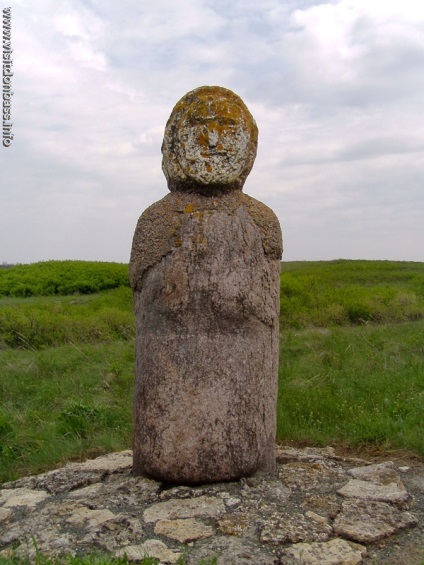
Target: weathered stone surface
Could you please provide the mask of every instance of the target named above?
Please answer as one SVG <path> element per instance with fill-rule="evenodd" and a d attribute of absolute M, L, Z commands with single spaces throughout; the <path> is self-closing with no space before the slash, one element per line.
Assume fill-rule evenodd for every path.
<path fill-rule="evenodd" d="M 245 485 L 242 492 L 246 501 L 252 501 L 254 503 L 257 499 L 264 501 L 272 501 L 273 504 L 277 504 L 284 505 L 288 500 L 292 494 L 292 490 L 286 487 L 280 482 L 271 479 L 267 480 L 260 480 L 254 482 L 250 480 Z"/>
<path fill-rule="evenodd" d="M 5 508 L 17 506 L 25 506 L 29 508 L 35 508 L 37 504 L 47 498 L 50 495 L 46 492 L 42 491 L 36 491 L 25 488 L 17 488 L 0 492 L 0 505 L 2 502 Z"/>
<path fill-rule="evenodd" d="M 272 472 L 275 467 L 276 404 L 279 342 L 279 277 L 282 248 L 281 232 L 277 218 L 269 208 L 240 191 L 252 166 L 256 152 L 257 128 L 244 103 L 233 92 L 217 87 L 203 87 L 187 94 L 175 107 L 166 128 L 163 149 L 163 168 L 172 194 L 149 207 L 141 216 L 134 235 L 130 265 L 130 280 L 134 295 L 136 322 L 136 370 L 134 428 L 134 473 L 173 484 L 197 484 L 232 480 L 259 472 Z"/>
<path fill-rule="evenodd" d="M 0 508 L 0 522 L 6 521 L 13 513 L 11 509 L 7 508 Z"/>
<path fill-rule="evenodd" d="M 282 238 L 278 220 L 272 210 L 259 201 L 239 191 L 226 194 L 225 198 L 218 196 L 205 197 L 194 193 L 176 192 L 168 195 L 145 210 L 139 220 L 134 235 L 130 266 L 130 279 L 133 290 L 141 290 L 143 278 L 147 271 L 158 263 L 175 249 L 181 246 L 181 236 L 192 216 L 199 218 L 219 212 L 233 217 L 240 208 L 246 210 L 261 234 L 263 250 L 267 257 L 280 260 L 282 251 Z"/>
<path fill-rule="evenodd" d="M 291 514 L 283 513 L 276 514 L 267 519 L 265 524 L 261 527 L 260 538 L 262 542 L 282 544 L 280 543 L 296 543 L 306 541 L 326 541 L 331 538 L 332 528 L 325 518 L 317 520 L 302 513 L 295 512 Z"/>
<path fill-rule="evenodd" d="M 321 493 L 308 494 L 304 497 L 301 503 L 302 507 L 306 509 L 308 508 L 317 513 L 332 519 L 341 511 L 342 499 L 334 494 L 325 494 Z"/>
<path fill-rule="evenodd" d="M 305 492 L 311 491 L 318 488 L 322 489 L 325 483 L 328 489 L 333 489 L 335 483 L 342 484 L 345 480 L 345 475 L 341 469 L 336 465 L 331 463 L 321 461 L 317 462 L 308 462 L 304 461 L 300 462 L 293 461 L 282 466 L 279 475 L 284 485 L 288 486 L 292 488 L 297 488 Z"/>
<path fill-rule="evenodd" d="M 147 522 L 154 522 L 165 519 L 184 518 L 188 518 L 196 516 L 216 516 L 225 512 L 225 507 L 222 501 L 214 497 L 201 496 L 197 498 L 178 500 L 169 500 L 164 502 L 160 502 L 152 506 L 144 512 L 144 520 Z"/>
<path fill-rule="evenodd" d="M 112 454 L 112 458 L 110 455 L 101 456 L 95 459 L 80 463 L 69 464 L 66 468 L 71 468 L 78 469 L 81 471 L 96 471 L 108 473 L 122 472 L 132 467 L 132 453 L 129 449 L 125 451 L 119 452 Z"/>
<path fill-rule="evenodd" d="M 182 554 L 176 551 L 168 549 L 164 543 L 156 539 L 151 539 L 138 546 L 127 546 L 119 550 L 114 554 L 118 557 L 127 557 L 129 561 L 140 561 L 146 557 L 158 558 L 161 563 L 170 564 L 176 563 Z"/>
<path fill-rule="evenodd" d="M 145 502 L 152 502 L 157 500 L 157 496 L 160 490 L 158 483 L 144 478 L 129 477 L 125 475 L 124 479 L 119 473 L 105 484 L 101 483 L 97 483 L 80 489 L 74 490 L 69 493 L 69 498 L 74 499 L 83 499 L 89 502 L 91 506 L 102 506 L 105 495 L 111 503 L 116 503 L 117 507 L 123 503 L 130 505 Z"/>
<path fill-rule="evenodd" d="M 145 555 L 155 556 L 162 563 L 175 563 L 181 553 L 187 565 L 198 565 L 200 560 L 216 557 L 218 565 L 275 565 L 279 563 L 298 565 L 300 555 L 303 563 L 359 563 L 364 549 L 347 544 L 349 540 L 371 543 L 368 560 L 377 563 L 421 563 L 419 548 L 423 546 L 423 528 L 413 526 L 424 519 L 424 503 L 419 478 L 424 476 L 424 464 L 420 474 L 413 467 L 403 478 L 416 487 L 417 500 L 413 515 L 403 510 L 404 503 L 384 502 L 341 496 L 335 493 L 342 478 L 346 484 L 351 480 L 351 464 L 330 451 L 311 461 L 311 452 L 299 450 L 299 459 L 292 457 L 289 463 L 278 464 L 275 475 L 258 475 L 233 482 L 171 487 L 145 478 L 132 476 L 130 469 L 117 465 L 114 472 L 106 473 L 107 457 L 82 464 L 71 473 L 62 470 L 20 480 L 0 489 L 0 557 L 11 556 L 34 559 L 37 551 L 52 557 L 77 554 L 106 553 L 112 555 L 126 555 L 135 562 Z M 87 468 L 102 468 L 94 482 L 86 486 Z M 375 468 L 371 465 L 360 472 L 376 481 Z M 47 487 L 42 498 L 36 485 L 42 483 Z M 384 480 L 385 467 L 380 465 L 378 481 Z M 20 505 L 6 506 L 17 495 Z M 61 488 L 47 496 L 53 484 Z M 405 558 L 401 552 L 405 539 L 407 552 Z M 363 481 L 371 486 L 382 487 L 379 483 Z M 118 455 L 111 455 L 112 468 Z M 18 482 L 34 487 L 16 487 Z M 330 491 L 332 472 L 336 478 Z M 407 532 L 399 534 L 406 528 L 412 528 Z M 398 475 L 395 484 L 401 484 Z"/>
<path fill-rule="evenodd" d="M 144 534 L 144 530 L 143 526 L 138 519 L 132 517 L 127 514 L 121 514 L 106 520 L 102 521 L 98 524 L 90 526 L 87 523 L 83 531 L 88 532 L 77 542 L 78 546 L 94 547 L 101 548 L 103 551 L 113 553 L 117 546 L 131 544 L 143 538 Z"/>
<path fill-rule="evenodd" d="M 370 465 L 370 462 L 364 459 L 353 457 L 345 457 L 338 455 L 333 447 L 329 446 L 322 448 L 312 447 L 296 448 L 278 445 L 276 451 L 276 458 L 278 463 L 287 463 L 291 461 L 319 462 L 326 461 L 328 465 L 329 461 L 339 462 L 343 462 L 360 465 Z"/>
<path fill-rule="evenodd" d="M 287 463 L 295 461 L 296 462 L 303 461 L 312 463 L 330 459 L 340 459 L 336 454 L 334 448 L 329 446 L 324 448 L 314 448 L 308 447 L 300 449 L 289 447 L 277 446 L 276 453 L 276 458 L 279 463 Z"/>
<path fill-rule="evenodd" d="M 302 563 L 302 565 L 355 565 L 362 562 L 362 558 L 367 552 L 366 548 L 357 544 L 351 544 L 344 540 L 336 538 L 327 542 L 305 543 L 301 543 L 294 545 L 283 551 L 284 564 L 291 565 Z"/>
<path fill-rule="evenodd" d="M 213 527 L 207 525 L 193 518 L 188 518 L 184 519 L 176 519 L 172 520 L 168 519 L 160 520 L 155 524 L 154 530 L 156 534 L 159 534 L 178 541 L 181 543 L 186 543 L 194 541 L 194 540 L 203 539 L 214 535 L 214 531 Z"/>
<path fill-rule="evenodd" d="M 207 543 L 198 544 L 189 555 L 187 563 L 190 565 L 198 565 L 201 560 L 217 559 L 217 565 L 276 565 L 280 562 L 276 555 L 259 547 L 255 544 L 243 538 L 238 538 L 222 536 L 207 538 Z"/>
<path fill-rule="evenodd" d="M 107 509 L 95 510 L 90 509 L 86 507 L 77 507 L 71 516 L 67 520 L 68 523 L 74 526 L 78 527 L 82 527 L 86 521 L 88 529 L 92 529 L 95 528 L 101 524 L 117 517 L 111 511 Z"/>
<path fill-rule="evenodd" d="M 400 481 L 392 482 L 385 484 L 378 484 L 363 480 L 353 479 L 336 492 L 345 497 L 355 498 L 393 503 L 402 505 L 406 505 L 412 500 L 404 485 Z"/>
<path fill-rule="evenodd" d="M 245 513 L 235 513 L 225 517 L 218 521 L 218 525 L 220 530 L 223 534 L 230 535 L 239 535 L 243 534 L 246 529 L 251 525 L 252 521 L 251 516 Z"/>
<path fill-rule="evenodd" d="M 241 99 L 230 90 L 219 87 L 206 86 L 194 90 L 188 93 L 176 104 L 166 125 L 162 150 L 163 154 L 162 168 L 171 190 L 193 190 L 209 193 L 214 187 L 225 188 L 232 190 L 241 188 L 251 169 L 256 156 L 258 132 L 254 119 Z"/>
<path fill-rule="evenodd" d="M 395 466 L 391 460 L 383 463 L 367 465 L 350 469 L 348 472 L 353 478 L 360 480 L 367 480 L 379 484 L 386 484 L 400 481 Z"/>
<path fill-rule="evenodd" d="M 342 506 L 342 511 L 336 518 L 333 527 L 336 534 L 360 542 L 370 543 L 388 536 L 399 530 L 416 525 L 417 521 L 416 517 L 408 512 L 399 512 L 395 506 L 382 502 L 358 500 L 353 499 L 344 502 Z"/>
<path fill-rule="evenodd" d="M 77 489 L 98 482 L 100 478 L 107 476 L 113 473 L 123 472 L 132 468 L 132 451 L 126 451 L 112 454 L 110 461 L 110 465 L 108 465 L 109 455 L 105 456 L 101 456 L 95 459 L 80 463 L 69 463 L 63 468 L 31 477 L 24 477 L 14 482 L 15 487 L 45 490 L 50 493 L 58 493 Z"/>

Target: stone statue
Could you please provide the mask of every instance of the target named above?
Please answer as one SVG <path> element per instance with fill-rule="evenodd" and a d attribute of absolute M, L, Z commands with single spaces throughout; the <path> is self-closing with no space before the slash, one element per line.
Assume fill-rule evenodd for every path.
<path fill-rule="evenodd" d="M 162 166 L 171 193 L 148 208 L 139 219 L 134 235 L 130 265 L 130 279 L 134 297 L 136 324 L 136 364 L 133 473 L 169 483 L 194 484 L 233 480 L 260 472 L 272 472 L 275 464 L 276 407 L 279 345 L 279 279 L 282 248 L 281 230 L 275 214 L 265 205 L 243 193 L 242 188 L 256 157 L 258 131 L 254 119 L 241 99 L 231 91 L 220 87 L 205 86 L 187 93 L 175 106 L 165 128 Z"/>

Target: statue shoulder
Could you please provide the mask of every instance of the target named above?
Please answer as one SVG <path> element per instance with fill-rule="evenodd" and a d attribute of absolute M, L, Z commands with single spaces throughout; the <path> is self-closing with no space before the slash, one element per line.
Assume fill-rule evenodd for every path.
<path fill-rule="evenodd" d="M 280 260 L 282 255 L 283 247 L 281 227 L 278 219 L 275 213 L 267 206 L 261 202 L 243 193 L 242 198 L 243 205 L 247 208 L 250 216 L 260 230 L 262 237 L 263 246 L 265 254 L 271 258 Z"/>
<path fill-rule="evenodd" d="M 154 203 L 143 212 L 138 221 L 135 231 L 133 239 L 130 262 L 130 283 L 133 290 L 140 290 L 141 281 L 146 272 L 153 266 L 160 262 L 162 258 L 169 254 L 176 245 L 180 236 L 181 219 L 176 215 L 172 201 L 172 195 L 168 195 L 159 201 Z"/>

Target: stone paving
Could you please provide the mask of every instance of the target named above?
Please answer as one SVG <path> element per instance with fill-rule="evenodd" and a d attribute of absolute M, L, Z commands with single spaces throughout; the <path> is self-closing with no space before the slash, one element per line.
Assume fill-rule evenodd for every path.
<path fill-rule="evenodd" d="M 277 471 L 271 475 L 203 486 L 174 486 L 131 475 L 132 451 L 115 453 L 81 463 L 71 463 L 62 468 L 5 484 L 0 492 L 0 556 L 34 554 L 36 544 L 40 552 L 53 556 L 99 553 L 120 556 L 126 554 L 129 560 L 136 561 L 147 555 L 157 558 L 162 564 L 174 564 L 182 557 L 188 565 L 216 556 L 218 565 L 252 565 L 305 564 L 335 565 L 363 563 L 402 563 L 402 561 L 374 561 L 382 548 L 398 547 L 399 533 L 413 529 L 422 532 L 422 511 L 414 512 L 414 498 L 403 483 L 411 470 L 388 461 L 377 464 L 338 456 L 332 448 L 300 449 L 277 447 Z M 406 560 L 407 565 L 422 562 Z"/>

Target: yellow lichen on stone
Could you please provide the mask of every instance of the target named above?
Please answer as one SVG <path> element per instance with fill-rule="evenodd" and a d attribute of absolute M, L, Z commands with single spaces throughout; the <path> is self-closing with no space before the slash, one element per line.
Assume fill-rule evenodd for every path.
<path fill-rule="evenodd" d="M 184 213 L 192 213 L 194 209 L 193 205 L 191 202 L 187 204 L 186 205 L 184 209 Z"/>
<path fill-rule="evenodd" d="M 222 87 L 204 86 L 187 93 L 175 106 L 166 126 L 162 151 L 163 155 L 162 168 L 167 179 L 170 190 L 181 190 L 211 194 L 217 191 L 240 190 L 253 165 L 256 154 L 258 133 L 256 123 L 244 103 L 235 93 Z"/>

